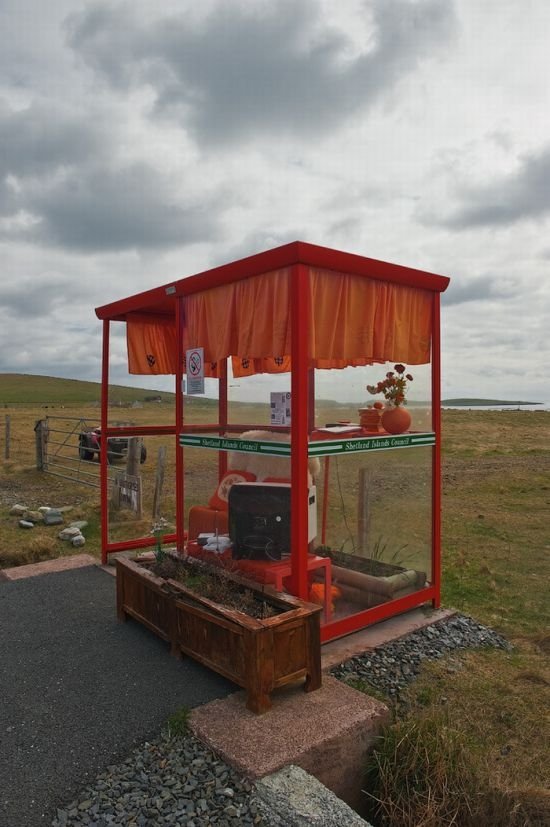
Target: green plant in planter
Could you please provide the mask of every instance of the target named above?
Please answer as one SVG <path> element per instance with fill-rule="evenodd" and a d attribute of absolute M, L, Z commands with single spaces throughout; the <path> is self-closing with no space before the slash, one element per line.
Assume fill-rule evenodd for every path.
<path fill-rule="evenodd" d="M 160 563 L 164 561 L 166 557 L 166 553 L 163 547 L 163 541 L 165 530 L 167 526 L 167 521 L 162 517 L 153 525 L 151 533 L 155 538 L 155 547 L 154 552 L 156 561 Z"/>

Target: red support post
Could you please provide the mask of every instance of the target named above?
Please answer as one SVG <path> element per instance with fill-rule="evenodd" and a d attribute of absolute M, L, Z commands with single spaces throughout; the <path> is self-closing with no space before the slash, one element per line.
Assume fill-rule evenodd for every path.
<path fill-rule="evenodd" d="M 435 434 L 435 443 L 432 456 L 432 581 L 435 593 L 432 603 L 434 608 L 439 608 L 441 600 L 441 363 L 440 340 L 440 293 L 433 293 L 432 318 L 432 427 Z"/>
<path fill-rule="evenodd" d="M 308 357 L 310 305 L 308 268 L 300 263 L 291 268 L 291 356 L 292 360 L 291 389 L 292 416 L 291 423 L 291 561 L 292 565 L 291 588 L 294 594 L 303 599 L 308 599 L 307 559 L 308 545 L 308 406 L 309 399 L 308 386 Z"/>
<path fill-rule="evenodd" d="M 179 435 L 183 429 L 184 415 L 183 384 L 183 365 L 184 361 L 183 344 L 184 312 L 183 297 L 176 297 L 176 364 L 175 387 L 175 421 L 176 465 L 176 543 L 178 552 L 182 553 L 184 549 L 185 538 L 184 523 L 184 448 L 179 445 Z"/>
<path fill-rule="evenodd" d="M 226 434 L 228 418 L 228 390 L 227 367 L 227 359 L 225 358 L 219 362 L 220 371 L 219 382 L 219 435 Z M 220 451 L 218 457 L 219 473 L 220 482 L 227 470 L 227 453 L 224 451 Z"/>
<path fill-rule="evenodd" d="M 108 468 L 107 451 L 108 439 L 107 435 L 108 427 L 109 381 L 109 368 L 110 322 L 107 318 L 103 323 L 102 357 L 101 392 L 101 430 L 102 434 L 100 456 L 100 491 L 101 513 L 101 544 L 102 564 L 106 566 L 108 557 L 107 549 L 109 541 L 108 514 Z"/>

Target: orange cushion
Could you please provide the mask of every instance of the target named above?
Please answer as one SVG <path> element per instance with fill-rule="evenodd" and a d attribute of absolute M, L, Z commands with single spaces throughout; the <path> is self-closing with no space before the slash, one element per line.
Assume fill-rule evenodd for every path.
<path fill-rule="evenodd" d="M 228 470 L 219 483 L 216 491 L 209 501 L 210 508 L 226 511 L 228 510 L 228 497 L 231 486 L 237 483 L 252 482 L 256 480 L 256 476 L 250 472 L 237 470 Z"/>

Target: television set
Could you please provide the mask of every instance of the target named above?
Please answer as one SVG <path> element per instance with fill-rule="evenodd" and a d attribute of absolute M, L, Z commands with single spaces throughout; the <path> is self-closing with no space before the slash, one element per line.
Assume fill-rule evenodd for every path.
<path fill-rule="evenodd" d="M 246 482 L 233 485 L 229 491 L 228 502 L 229 533 L 233 546 L 232 555 L 234 559 L 251 559 L 279 561 L 290 554 L 291 546 L 290 538 L 291 526 L 291 483 Z M 308 542 L 312 541 L 316 535 L 316 487 L 311 485 L 308 496 Z"/>

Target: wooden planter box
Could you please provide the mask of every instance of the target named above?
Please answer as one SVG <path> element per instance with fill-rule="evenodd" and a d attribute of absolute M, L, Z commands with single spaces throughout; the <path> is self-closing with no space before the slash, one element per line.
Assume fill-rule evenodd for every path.
<path fill-rule="evenodd" d="M 305 677 L 304 691 L 312 691 L 321 687 L 320 619 L 321 607 L 229 575 L 232 580 L 261 595 L 267 602 L 284 611 L 264 620 L 259 620 L 211 601 L 196 594 L 177 581 L 158 578 L 148 570 L 152 563 L 117 558 L 117 611 L 120 621 L 132 616 L 169 643 L 175 656 L 187 654 L 245 689 L 247 693 L 247 708 L 256 713 L 266 712 L 271 706 L 270 693 L 276 688 Z"/>

